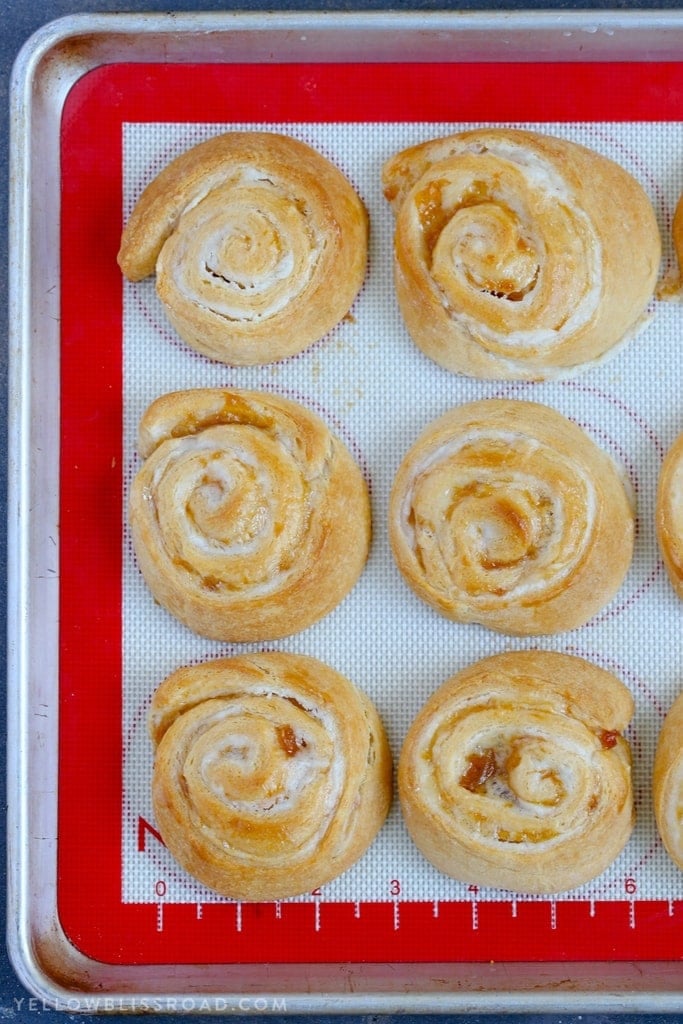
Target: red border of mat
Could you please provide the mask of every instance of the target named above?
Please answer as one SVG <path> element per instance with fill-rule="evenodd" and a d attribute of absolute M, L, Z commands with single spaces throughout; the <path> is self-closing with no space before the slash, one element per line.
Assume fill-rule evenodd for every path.
<path fill-rule="evenodd" d="M 156 904 L 132 905 L 121 902 L 122 743 L 121 724 L 122 280 L 115 259 L 121 231 L 122 124 L 127 121 L 270 121 L 484 121 L 674 120 L 683 109 L 683 64 L 588 64 L 108 65 L 84 75 L 66 99 L 61 134 L 61 443 L 58 910 L 66 934 L 77 948 L 94 959 L 116 963 L 404 961 L 679 959 L 683 956 L 683 903 L 637 900 L 637 880 L 626 880 L 623 902 L 487 902 L 433 903 L 327 904 L 203 905 L 164 905 L 162 892 Z"/>

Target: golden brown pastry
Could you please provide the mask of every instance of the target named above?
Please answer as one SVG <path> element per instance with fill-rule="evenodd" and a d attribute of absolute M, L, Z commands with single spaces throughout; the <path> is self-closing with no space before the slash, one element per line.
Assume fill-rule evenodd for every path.
<path fill-rule="evenodd" d="M 133 482 L 129 502 L 130 525 L 139 567 L 156 601 L 197 633 L 213 639 L 239 642 L 278 638 L 302 630 L 331 611 L 353 587 L 366 563 L 370 537 L 370 502 L 364 478 L 349 451 L 317 415 L 295 402 L 270 394 L 239 390 L 201 389 L 166 394 L 152 403 L 140 422 L 138 448 L 144 461 Z"/>
<path fill-rule="evenodd" d="M 154 695 L 149 722 L 155 752 L 152 794 L 157 825 L 168 849 L 187 872 L 207 886 L 224 895 L 243 900 L 272 900 L 305 893 L 336 878 L 362 856 L 385 820 L 391 800 L 391 758 L 382 724 L 373 703 L 344 676 L 313 658 L 283 653 L 267 653 L 219 660 L 180 669 L 165 680 Z"/>
<path fill-rule="evenodd" d="M 654 211 L 640 184 L 621 167 L 593 151 L 563 139 L 518 129 L 482 128 L 435 139 L 398 153 L 384 164 L 382 179 L 384 191 L 395 212 L 395 284 L 400 308 L 412 339 L 431 358 L 449 370 L 480 378 L 541 379 L 566 375 L 599 359 L 642 324 L 646 307 L 653 294 L 661 260 L 661 242 Z"/>
<path fill-rule="evenodd" d="M 659 735 L 655 755 L 652 780 L 654 809 L 657 826 L 665 848 L 671 858 L 678 867 L 683 869 L 683 694 L 680 694 L 669 709 Z"/>
<path fill-rule="evenodd" d="M 298 353 L 330 331 L 347 313 L 363 281 L 366 266 L 368 222 L 365 207 L 342 172 L 317 151 L 296 139 L 275 133 L 233 131 L 199 144 L 173 160 L 143 191 L 124 230 L 118 260 L 125 277 L 136 282 L 156 272 L 156 287 L 171 324 L 186 342 L 200 352 L 219 361 L 238 365 L 267 363 Z"/>
<path fill-rule="evenodd" d="M 675 254 L 680 271 L 683 271 L 683 193 L 679 198 L 676 205 L 672 222 L 672 237 Z"/>
<path fill-rule="evenodd" d="M 580 658 L 553 652 L 508 652 L 479 661 L 451 678 L 426 702 L 408 731 L 399 760 L 398 781 L 401 805 L 408 830 L 423 855 L 442 872 L 461 881 L 529 893 L 552 893 L 574 888 L 600 875 L 621 852 L 631 833 L 634 821 L 630 748 L 622 734 L 634 712 L 630 691 L 613 675 Z"/>
<path fill-rule="evenodd" d="M 407 582 L 424 601 L 448 618 L 514 634 L 547 634 L 577 628 L 610 601 L 620 586 L 632 559 L 635 517 L 623 480 L 610 457 L 597 447 L 583 430 L 552 408 L 537 403 L 491 398 L 456 407 L 428 426 L 407 453 L 397 473 L 391 494 L 389 532 L 395 560 Z"/>
<path fill-rule="evenodd" d="M 683 301 L 683 194 L 678 199 L 674 211 L 671 228 L 671 237 L 674 253 L 674 264 L 663 276 L 656 289 L 656 297 L 664 301 Z"/>
<path fill-rule="evenodd" d="M 660 549 L 669 578 L 678 596 L 683 599 L 683 432 L 677 438 L 667 453 L 662 466 L 658 483 L 656 509 L 656 532 Z"/>

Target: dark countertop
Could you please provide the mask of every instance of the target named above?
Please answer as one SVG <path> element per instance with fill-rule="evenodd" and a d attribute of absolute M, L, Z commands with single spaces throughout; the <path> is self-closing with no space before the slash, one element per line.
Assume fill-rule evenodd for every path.
<path fill-rule="evenodd" d="M 231 8 L 250 11 L 279 9 L 344 11 L 349 10 L 441 10 L 453 6 L 442 0 L 397 0 L 392 4 L 379 0 L 329 0 L 323 5 L 315 0 L 278 0 L 243 0 L 238 4 L 217 0 L 202 0 L 196 4 L 186 0 L 97 0 L 82 4 L 68 0 L 49 0 L 43 3 L 27 0 L 0 0 L 0 47 L 2 111 L 2 166 L 5 185 L 0 193 L 0 225 L 2 232 L 1 256 L 3 263 L 3 278 L 7 280 L 7 227 L 8 107 L 9 75 L 15 57 L 22 45 L 39 27 L 56 18 L 75 13 L 131 11 L 163 12 L 192 10 L 219 11 Z M 87 1015 L 70 1013 L 68 1009 L 57 1012 L 31 996 L 18 981 L 3 949 L 0 958 L 0 1020 L 29 1021 L 38 1018 L 45 1021 L 81 1020 L 88 1019 Z M 680 6 L 678 0 L 579 0 L 575 2 L 560 0 L 552 4 L 531 0 L 509 0 L 504 4 L 491 3 L 486 0 L 458 0 L 458 10 L 519 9 L 591 10 L 675 9 Z M 618 1020 L 619 1015 L 602 1014 L 596 1015 L 522 1014 L 514 1017 L 521 1024 L 605 1024 Z M 373 1015 L 344 1017 L 353 1024 L 395 1020 L 433 1022 L 445 1020 L 443 1016 L 383 1016 Z M 7 344 L 0 351 L 0 393 L 5 419 L 7 407 Z M 666 1021 L 683 1020 L 683 1015 L 640 1015 L 627 1017 L 636 1024 L 662 1024 Z M 466 1018 L 474 1024 L 488 1022 L 495 1024 L 501 1017 L 481 1015 Z M 243 1016 L 230 1018 L 245 1021 L 259 1016 L 256 1006 L 248 1006 Z M 6 301 L 1 310 L 3 337 L 7 337 Z M 6 509 L 4 473 L 0 483 L 0 500 Z M 308 1017 L 269 1017 L 274 1021 L 310 1020 Z M 6 605 L 6 573 L 2 571 L 3 605 Z M 323 1024 L 341 1019 L 333 1016 L 315 1018 Z M 5 754 L 3 744 L 0 753 L 0 766 L 5 774 Z M 165 1015 L 157 1018 L 165 1021 L 178 1018 Z M 105 1019 L 130 1019 L 109 1016 Z"/>

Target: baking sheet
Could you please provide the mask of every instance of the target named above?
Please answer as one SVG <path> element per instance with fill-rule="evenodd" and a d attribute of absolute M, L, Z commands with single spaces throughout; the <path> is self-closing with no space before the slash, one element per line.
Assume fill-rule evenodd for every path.
<path fill-rule="evenodd" d="M 99 105 L 112 101 L 137 147 L 134 160 L 123 149 L 117 172 L 108 174 L 108 127 L 87 142 L 82 118 L 86 93 L 72 95 L 63 130 L 79 137 L 77 150 L 61 152 L 68 175 L 62 176 L 62 212 L 79 216 L 62 222 L 62 350 L 60 732 L 57 896 L 61 926 L 82 954 L 113 965 L 162 965 L 185 943 L 185 973 L 170 959 L 175 976 L 191 989 L 192 962 L 264 961 L 263 942 L 281 920 L 293 938 L 293 959 L 333 960 L 331 934 L 343 920 L 360 959 L 397 959 L 436 959 L 455 922 L 469 926 L 460 946 L 448 949 L 452 959 L 590 959 L 587 949 L 604 959 L 680 957 L 679 887 L 654 832 L 649 801 L 649 762 L 658 725 L 679 683 L 675 644 L 651 639 L 672 637 L 681 617 L 662 571 L 650 528 L 657 469 L 675 431 L 680 375 L 675 346 L 681 307 L 653 302 L 653 320 L 642 335 L 606 365 L 568 382 L 543 385 L 484 384 L 453 377 L 430 364 L 411 346 L 393 304 L 389 272 L 391 220 L 378 191 L 378 166 L 398 139 L 416 140 L 472 122 L 462 116 L 444 119 L 438 67 L 432 66 L 425 94 L 407 90 L 411 121 L 389 116 L 380 132 L 359 116 L 367 94 L 355 92 L 345 115 L 355 124 L 353 139 L 310 99 L 318 86 L 309 66 L 282 91 L 307 101 L 284 117 L 281 95 L 275 119 L 250 116 L 245 123 L 288 130 L 318 144 L 347 168 L 371 210 L 373 237 L 369 275 L 351 320 L 301 357 L 263 370 L 231 371 L 191 355 L 169 337 L 149 283 L 126 291 L 125 311 L 97 302 L 122 288 L 109 263 L 121 216 L 160 153 L 246 120 L 223 117 L 215 92 L 205 104 L 214 114 L 198 118 L 192 95 L 168 88 L 176 68 L 131 66 L 128 75 L 101 76 Z M 424 865 L 406 839 L 397 806 L 362 869 L 292 906 L 272 908 L 268 919 L 253 908 L 229 905 L 231 934 L 216 956 L 206 955 L 228 919 L 205 893 L 178 876 L 154 841 L 146 795 L 149 764 L 141 725 L 151 685 L 178 662 L 227 650 L 178 631 L 140 588 L 125 535 L 123 511 L 126 487 L 135 464 L 132 436 L 138 414 L 153 394 L 179 384 L 210 382 L 267 387 L 311 403 L 352 446 L 372 486 L 376 533 L 370 562 L 360 584 L 335 616 L 279 647 L 316 654 L 343 670 L 374 696 L 386 720 L 395 754 L 408 722 L 429 690 L 467 661 L 512 646 L 545 646 L 582 654 L 617 672 L 634 691 L 638 710 L 630 734 L 636 756 L 637 832 L 617 865 L 594 886 L 560 901 L 501 900 L 501 893 L 465 892 Z M 515 641 L 440 620 L 405 591 L 391 563 L 382 526 L 391 478 L 402 453 L 422 425 L 455 402 L 496 393 L 544 400 L 576 419 L 625 466 L 639 498 L 638 548 L 630 574 L 612 606 L 581 631 L 553 640 Z M 599 107 L 599 122 L 568 115 L 571 104 L 560 86 L 544 106 L 561 114 L 554 122 L 539 115 L 545 129 L 572 135 L 612 154 L 641 180 L 652 197 L 666 239 L 676 191 L 678 124 L 661 121 L 668 108 L 656 107 L 657 124 L 636 124 L 624 114 L 648 109 L 627 69 L 621 94 L 595 92 L 594 65 L 575 75 L 574 114 L 589 95 Z M 479 69 L 487 88 L 470 96 L 472 120 L 512 122 L 507 94 L 497 108 L 489 103 L 495 68 Z M 361 971 L 364 1006 L 391 987 L 386 974 Z M 140 122 L 121 113 L 136 84 L 153 102 Z M 104 549 L 82 525 L 94 504 L 100 511 L 99 529 L 113 534 Z M 479 1007 L 500 988 L 500 982 L 473 969 Z M 533 125 L 542 105 L 530 74 L 521 87 Z M 554 975 L 540 967 L 521 976 L 510 970 L 506 977 L 523 989 Z M 136 990 L 169 990 L 169 973 L 160 966 Z M 123 619 L 112 618 L 91 599 L 114 593 Z M 645 90 L 652 97 L 674 71 L 660 66 Z M 320 968 L 312 973 L 315 993 L 338 985 Z M 454 964 L 446 972 L 453 990 L 472 986 Z M 104 762 L 111 769 L 92 786 L 86 770 Z M 81 430 L 88 415 L 97 421 L 94 443 Z M 217 975 L 203 970 L 203 985 L 222 992 Z M 115 338 L 126 337 L 125 361 L 117 366 Z M 629 973 L 602 972 L 616 990 Z M 418 999 L 434 984 L 415 974 Z M 263 979 L 242 970 L 243 984 L 263 986 Z M 121 984 L 100 967 L 99 985 Z M 320 91 L 329 98 L 332 76 L 322 74 Z M 579 918 L 593 927 L 589 938 L 575 930 Z M 365 647 L 347 642 L 361 633 L 374 641 Z M 226 72 L 205 66 L 213 84 Z M 94 378 L 100 378 L 96 397 L 85 395 Z M 66 744 L 82 729 L 78 752 Z M 154 951 L 171 933 L 177 937 L 160 953 Z M 108 721 L 114 727 L 104 736 L 94 728 Z M 132 920 L 149 930 L 132 936 Z M 84 207 L 82 192 L 85 180 L 92 187 Z M 124 748 L 129 775 L 119 773 Z M 95 500 L 101 484 L 110 503 Z M 374 81 L 395 81 L 383 70 Z M 86 685 L 99 694 L 88 703 Z M 263 76 L 282 73 L 271 65 Z M 126 917 L 124 906 L 142 913 Z"/>

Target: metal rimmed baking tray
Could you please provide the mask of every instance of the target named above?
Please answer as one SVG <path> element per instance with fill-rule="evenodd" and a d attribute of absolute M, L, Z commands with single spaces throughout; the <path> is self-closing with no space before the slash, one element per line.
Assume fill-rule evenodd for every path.
<path fill-rule="evenodd" d="M 321 117 L 316 97 L 334 92 L 330 70 L 353 66 L 364 88 L 396 87 L 396 68 L 409 69 L 405 120 L 457 121 L 434 87 L 427 116 L 417 86 L 420 70 L 441 69 L 450 87 L 487 79 L 483 105 L 467 116 L 484 120 L 492 82 L 504 65 L 511 76 L 534 65 L 557 70 L 556 121 L 579 121 L 583 108 L 568 104 L 566 85 L 595 88 L 598 67 L 651 68 L 654 93 L 671 107 L 680 93 L 683 18 L 672 14 L 261 14 L 80 16 L 52 23 L 31 39 L 17 59 L 12 83 L 9 581 L 9 949 L 21 981 L 50 1005 L 87 1012 L 121 1010 L 268 1012 L 681 1010 L 682 997 L 680 900 L 631 899 L 637 878 L 625 874 L 623 899 L 585 911 L 602 922 L 579 947 L 557 940 L 565 920 L 576 933 L 577 908 L 558 904 L 515 904 L 513 919 L 527 937 L 535 930 L 550 954 L 529 947 L 528 959 L 507 956 L 492 932 L 502 929 L 496 903 L 402 900 L 399 879 L 387 874 L 387 899 L 342 909 L 317 900 L 276 909 L 266 929 L 296 931 L 299 956 L 285 964 L 275 955 L 210 958 L 204 937 L 182 958 L 130 948 L 126 922 L 102 913 L 113 897 L 108 872 L 126 856 L 122 840 L 86 789 L 87 817 L 73 813 L 75 775 L 101 771 L 105 807 L 116 798 L 120 781 L 108 755 L 121 744 L 96 731 L 114 710 L 121 717 L 121 698 L 113 669 L 121 652 L 120 622 L 98 610 L 101 579 L 119 589 L 120 551 L 91 549 L 78 524 L 103 483 L 111 500 L 95 507 L 120 540 L 118 512 L 124 487 L 120 416 L 123 375 L 115 340 L 121 333 L 120 281 L 109 257 L 122 214 L 123 175 L 100 171 L 117 163 L 115 140 L 127 115 L 100 127 L 96 117 L 136 93 L 136 124 L 185 122 L 193 75 L 212 75 L 203 119 L 210 124 L 225 121 L 217 84 L 249 65 L 295 106 L 266 120 L 314 123 Z M 155 934 L 161 914 L 167 930 L 192 935 L 200 904 L 174 922 L 165 876 L 147 906 Z M 257 910 L 230 907 L 232 932 L 246 948 L 262 942 L 265 928 Z M 525 109 L 497 107 L 497 120 L 542 121 L 543 91 L 527 81 Z M 633 122 L 651 120 L 634 78 L 616 107 L 606 103 L 600 122 L 622 119 L 626 94 Z M 103 694 L 81 719 L 75 652 L 83 650 L 92 682 Z M 637 927 L 658 928 L 675 950 L 669 958 L 661 942 L 657 959 L 643 956 Z M 345 927 L 361 952 L 338 963 L 333 955 L 337 936 Z M 464 929 L 473 952 L 467 957 L 448 952 L 447 935 Z M 410 956 L 416 945 L 396 937 L 400 925 L 427 945 L 430 958 Z M 137 814 L 139 853 L 155 840 L 152 826 Z M 97 445 L 89 444 L 82 431 L 84 410 L 96 419 Z M 349 100 L 355 124 L 368 95 L 358 86 Z M 606 934 L 616 926 L 626 936 L 612 956 Z M 311 380 L 318 381 L 323 370 L 320 351 L 311 361 Z M 207 903 L 201 907 L 205 929 L 219 909 Z M 640 589 L 659 584 L 644 565 Z M 106 373 L 106 388 L 92 401 L 88 388 L 101 385 Z M 256 106 L 241 116 L 260 121 Z M 306 68 L 304 79 L 291 79 L 296 68 Z M 65 749 L 79 735 L 82 746 Z"/>

